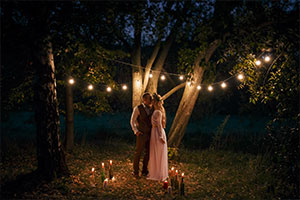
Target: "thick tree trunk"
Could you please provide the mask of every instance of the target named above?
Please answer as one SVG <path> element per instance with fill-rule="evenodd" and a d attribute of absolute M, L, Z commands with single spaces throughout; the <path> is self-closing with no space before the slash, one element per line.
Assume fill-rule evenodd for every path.
<path fill-rule="evenodd" d="M 205 59 L 205 62 L 207 65 L 212 55 L 220 44 L 222 42 L 219 40 L 214 40 L 210 45 L 205 52 L 200 52 L 196 58 L 194 62 L 194 72 L 192 76 L 193 80 L 191 87 L 186 83 L 185 89 L 181 100 L 174 119 L 170 130 L 168 136 L 168 145 L 172 147 L 179 147 L 183 137 L 189 120 L 195 105 L 197 99 L 199 94 L 199 90 L 197 89 L 197 85 L 201 83 L 202 81 L 204 71 L 203 67 L 199 67 L 201 59 Z"/>
<path fill-rule="evenodd" d="M 50 179 L 54 178 L 56 176 L 68 175 L 68 168 L 65 161 L 65 156 L 61 145 L 59 125 L 60 125 L 58 109 L 56 89 L 55 70 L 51 44 L 43 40 L 37 42 L 39 46 L 35 49 L 36 53 L 35 65 L 37 78 L 35 90 L 35 115 L 37 126 L 37 150 L 38 172 Z"/>
<path fill-rule="evenodd" d="M 168 136 L 168 146 L 174 147 L 178 147 L 180 144 L 183 137 L 189 120 L 191 115 L 194 108 L 195 103 L 198 97 L 199 91 L 197 88 L 197 83 L 201 83 L 204 70 L 202 67 L 196 66 L 194 70 L 194 76 L 193 74 L 195 84 L 193 84 L 189 86 L 187 82 L 186 83 L 184 92 L 178 108 L 174 119 L 170 130 Z"/>
<path fill-rule="evenodd" d="M 74 117 L 73 100 L 72 85 L 71 85 L 67 83 L 66 86 L 66 122 L 65 145 L 65 149 L 69 151 L 70 149 L 71 151 L 74 145 Z"/>
<path fill-rule="evenodd" d="M 138 105 L 142 102 L 143 86 L 143 71 L 141 67 L 141 36 L 142 26 L 140 23 L 140 15 L 139 13 L 135 16 L 136 24 L 135 22 L 134 42 L 133 50 L 131 54 L 132 65 L 133 64 L 137 66 L 132 68 L 132 106 L 133 108 Z"/>

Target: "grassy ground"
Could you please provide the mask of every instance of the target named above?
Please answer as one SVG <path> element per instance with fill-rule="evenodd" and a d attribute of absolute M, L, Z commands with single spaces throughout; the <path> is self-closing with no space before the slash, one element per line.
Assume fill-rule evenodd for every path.
<path fill-rule="evenodd" d="M 268 192 L 268 187 L 267 183 L 270 178 L 268 174 L 261 173 L 263 166 L 262 157 L 243 153 L 233 153 L 228 151 L 190 150 L 185 149 L 181 150 L 178 158 L 173 160 L 169 160 L 169 168 L 174 167 L 185 174 L 185 196 L 181 196 L 176 193 L 168 196 L 163 188 L 163 183 L 154 181 L 147 180 L 143 178 L 137 180 L 131 175 L 133 166 L 132 161 L 134 153 L 134 145 L 119 141 L 110 141 L 106 140 L 106 142 L 82 145 L 76 145 L 73 152 L 66 155 L 67 163 L 71 172 L 71 176 L 67 178 L 58 178 L 50 182 L 38 182 L 33 185 L 26 182 L 22 185 L 13 181 L 22 174 L 27 174 L 35 170 L 37 164 L 34 146 L 32 143 L 24 143 L 20 145 L 12 143 L 2 151 L 1 168 L 1 194 L 2 198 L 26 199 L 272 199 L 272 197 Z M 109 160 L 113 160 L 114 174 L 116 181 L 108 183 L 108 187 L 104 189 L 100 179 L 101 162 L 105 162 L 107 164 Z M 93 180 L 91 170 L 93 166 L 95 169 L 95 178 Z"/>

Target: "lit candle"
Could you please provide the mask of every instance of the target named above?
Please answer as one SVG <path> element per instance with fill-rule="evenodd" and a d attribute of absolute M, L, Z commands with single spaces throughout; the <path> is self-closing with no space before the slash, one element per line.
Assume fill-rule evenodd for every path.
<path fill-rule="evenodd" d="M 116 181 L 115 177 L 112 177 L 112 182 Z"/>
<path fill-rule="evenodd" d="M 181 180 L 180 189 L 180 193 L 183 197 L 184 195 L 184 183 L 183 176 L 184 178 L 184 174 L 183 172 L 181 178 L 182 176 Z"/>
<path fill-rule="evenodd" d="M 110 160 L 110 165 L 112 165 L 112 160 Z"/>
<path fill-rule="evenodd" d="M 172 167 L 171 170 L 171 176 L 175 175 L 174 174 L 174 167 Z"/>
<path fill-rule="evenodd" d="M 176 170 L 176 175 L 178 175 L 178 170 Z"/>
<path fill-rule="evenodd" d="M 102 163 L 102 167 L 101 176 L 101 181 L 104 182 L 105 178 L 105 170 L 104 163 Z"/>
<path fill-rule="evenodd" d="M 168 181 L 166 180 L 165 179 L 163 187 L 164 189 L 168 189 Z"/>
<path fill-rule="evenodd" d="M 103 188 L 106 188 L 108 183 L 108 179 L 106 178 L 103 183 Z"/>

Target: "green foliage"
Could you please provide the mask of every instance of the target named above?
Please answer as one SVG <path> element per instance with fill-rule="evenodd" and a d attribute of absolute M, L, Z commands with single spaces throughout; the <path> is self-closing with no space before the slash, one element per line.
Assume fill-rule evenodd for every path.
<path fill-rule="evenodd" d="M 168 147 L 168 157 L 170 160 L 177 159 L 179 155 L 179 149 L 175 147 Z"/>

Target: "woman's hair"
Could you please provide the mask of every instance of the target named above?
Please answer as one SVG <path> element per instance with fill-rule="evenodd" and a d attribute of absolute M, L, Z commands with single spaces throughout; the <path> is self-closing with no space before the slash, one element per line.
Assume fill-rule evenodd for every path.
<path fill-rule="evenodd" d="M 153 94 L 153 99 L 157 102 L 161 101 L 162 100 L 161 96 L 156 93 Z"/>

